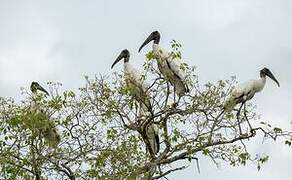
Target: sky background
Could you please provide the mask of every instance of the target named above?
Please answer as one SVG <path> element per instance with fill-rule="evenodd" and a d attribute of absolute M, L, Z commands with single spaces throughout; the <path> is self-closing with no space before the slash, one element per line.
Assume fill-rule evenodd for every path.
<path fill-rule="evenodd" d="M 63 83 L 63 88 L 76 90 L 84 84 L 84 74 L 92 77 L 96 74 L 108 74 L 112 73 L 110 66 L 121 50 L 127 48 L 131 51 L 132 63 L 138 67 L 143 63 L 145 51 L 149 50 L 149 45 L 141 54 L 137 53 L 138 48 L 151 31 L 158 30 L 162 33 L 161 45 L 168 49 L 171 39 L 177 39 L 183 46 L 183 59 L 191 65 L 197 66 L 197 72 L 201 83 L 212 82 L 236 75 L 239 81 L 244 81 L 258 77 L 260 68 L 268 67 L 274 74 L 281 84 L 279 89 L 273 81 L 268 80 L 266 86 L 262 93 L 256 95 L 253 101 L 257 106 L 257 111 L 261 116 L 261 120 L 266 121 L 286 129 L 291 129 L 292 111 L 292 77 L 290 72 L 292 67 L 292 1 L 286 0 L 151 0 L 144 1 L 130 0 L 92 0 L 78 1 L 74 0 L 26 1 L 0 1 L 0 96 L 21 98 L 20 87 L 28 88 L 32 81 L 37 81 L 45 87 L 47 81 L 55 81 Z M 253 163 L 245 167 L 231 167 L 223 163 L 218 169 L 210 159 L 200 158 L 201 174 L 197 173 L 194 166 L 169 176 L 170 179 L 198 179 L 202 180 L 213 179 L 262 180 L 291 179 L 292 149 L 285 146 L 281 143 L 267 142 L 263 144 L 261 139 L 249 140 L 250 152 L 266 153 L 272 156 L 268 162 L 259 173 Z M 117 71 L 122 69 L 120 64 L 113 69 Z"/>

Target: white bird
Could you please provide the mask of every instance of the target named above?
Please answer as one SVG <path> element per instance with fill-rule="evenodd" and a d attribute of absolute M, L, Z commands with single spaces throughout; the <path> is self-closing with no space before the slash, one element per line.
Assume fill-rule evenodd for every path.
<path fill-rule="evenodd" d="M 260 72 L 260 78 L 256 80 L 250 80 L 244 83 L 239 84 L 233 88 L 227 100 L 224 104 L 223 109 L 219 116 L 220 116 L 226 112 L 230 112 L 234 109 L 237 104 L 241 104 L 241 105 L 237 111 L 237 121 L 239 128 L 239 133 L 242 134 L 242 132 L 239 119 L 240 112 L 242 108 L 242 106 L 244 106 L 244 110 L 247 101 L 253 98 L 255 94 L 263 90 L 264 87 L 266 82 L 266 76 L 270 77 L 270 78 L 276 82 L 279 87 L 280 85 L 279 83 L 272 73 L 268 68 L 263 68 Z M 214 128 L 215 128 L 217 120 L 216 122 L 215 120 L 212 126 L 209 138 L 209 142 L 211 140 Z M 247 118 L 246 120 L 247 122 L 252 131 L 252 127 Z"/>
<path fill-rule="evenodd" d="M 279 83 L 272 73 L 268 68 L 263 68 L 260 72 L 260 78 L 256 80 L 251 80 L 241 84 L 235 86 L 230 95 L 230 96 L 224 105 L 224 111 L 222 112 L 229 112 L 233 110 L 236 105 L 241 103 L 241 105 L 238 111 L 237 112 L 237 116 L 239 116 L 242 107 L 244 104 L 244 108 L 245 110 L 246 101 L 247 101 L 253 98 L 255 94 L 263 90 L 264 87 L 266 82 L 266 76 L 270 77 L 270 78 L 276 82 L 279 87 L 280 85 Z M 237 121 L 239 128 L 239 133 L 242 134 L 242 132 L 239 119 L 237 117 Z M 252 130 L 252 127 L 247 118 L 246 120 L 251 130 Z M 214 127 L 215 126 L 213 126 L 212 131 Z"/>
<path fill-rule="evenodd" d="M 180 97 L 184 95 L 189 92 L 189 89 L 185 81 L 185 77 L 186 77 L 182 69 L 181 68 L 181 64 L 177 61 L 173 59 L 172 58 L 172 54 L 167 52 L 162 48 L 161 48 L 159 44 L 160 40 L 160 33 L 157 31 L 153 31 L 143 43 L 139 49 L 138 52 L 140 52 L 143 47 L 149 43 L 149 42 L 154 41 L 152 48 L 154 57 L 157 61 L 158 67 L 160 72 L 166 80 L 170 82 L 170 83 L 174 88 L 175 93 Z"/>
<path fill-rule="evenodd" d="M 42 134 L 45 139 L 49 145 L 51 147 L 56 148 L 58 145 L 60 141 L 60 135 L 59 135 L 55 126 L 53 122 L 49 120 L 48 116 L 44 113 L 43 113 L 41 108 L 39 104 L 37 99 L 38 97 L 38 91 L 44 92 L 47 96 L 48 95 L 50 94 L 41 86 L 36 82 L 32 82 L 30 88 L 32 92 L 33 98 L 32 104 L 31 107 L 31 111 L 34 113 L 32 117 L 38 118 L 41 119 L 36 126 Z"/>
<path fill-rule="evenodd" d="M 151 108 L 151 104 L 149 95 L 147 92 L 148 86 L 145 82 L 143 77 L 142 74 L 129 63 L 130 55 L 129 51 L 125 48 L 119 55 L 112 65 L 111 68 L 113 68 L 115 64 L 119 62 L 120 60 L 124 59 L 124 77 L 126 84 L 129 89 L 130 93 L 135 99 L 139 104 L 144 113 L 150 112 Z M 148 139 L 152 149 L 153 153 L 157 154 L 159 151 L 159 141 L 158 128 L 153 124 L 152 124 L 147 127 L 147 131 L 146 131 Z"/>
<path fill-rule="evenodd" d="M 255 94 L 263 90 L 264 87 L 266 82 L 266 76 L 270 77 L 270 78 L 276 82 L 279 87 L 280 87 L 280 84 L 279 83 L 272 73 L 268 68 L 263 68 L 260 72 L 260 78 L 256 80 L 251 80 L 244 83 L 238 85 L 234 87 L 234 88 L 232 91 L 230 96 L 224 105 L 224 108 L 226 112 L 233 110 L 236 105 L 242 103 L 242 105 L 247 101 L 253 98 Z"/>
<path fill-rule="evenodd" d="M 47 95 L 49 95 L 49 93 L 41 86 L 36 82 L 32 82 L 30 87 L 31 93 L 32 91 L 32 96 L 33 100 L 30 108 L 32 109 L 30 110 L 39 111 L 40 109 L 39 104 L 37 102 L 38 95 L 38 91 L 45 93 Z"/>
<path fill-rule="evenodd" d="M 32 82 L 30 88 L 30 89 L 34 95 L 36 95 L 38 90 L 42 91 L 43 92 L 47 95 L 49 95 L 49 93 L 41 86 L 36 82 Z"/>

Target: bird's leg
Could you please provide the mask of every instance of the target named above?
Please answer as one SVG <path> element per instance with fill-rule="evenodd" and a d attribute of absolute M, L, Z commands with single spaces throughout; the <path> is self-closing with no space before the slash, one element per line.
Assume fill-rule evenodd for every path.
<path fill-rule="evenodd" d="M 176 102 L 176 90 L 175 86 L 173 86 L 174 90 L 174 102 L 172 106 L 175 108 L 177 106 L 178 102 Z"/>
<path fill-rule="evenodd" d="M 167 82 L 167 95 L 165 101 L 165 103 L 164 107 L 167 107 L 169 97 L 170 93 L 169 82 Z"/>
<path fill-rule="evenodd" d="M 176 92 L 175 94 L 176 90 L 175 86 L 173 86 L 174 88 L 174 103 L 176 103 Z"/>
<path fill-rule="evenodd" d="M 237 121 L 239 129 L 239 132 L 241 136 L 242 134 L 242 129 L 241 129 L 239 117 L 241 109 L 242 109 L 242 106 L 246 103 L 243 102 L 237 112 L 237 113 L 236 117 L 237 115 Z"/>
<path fill-rule="evenodd" d="M 253 134 L 253 129 L 247 117 L 246 110 L 246 105 L 244 102 L 244 115 L 247 122 L 249 126 L 251 134 L 252 132 Z"/>
<path fill-rule="evenodd" d="M 177 102 L 178 104 L 182 96 L 178 96 L 178 100 Z"/>

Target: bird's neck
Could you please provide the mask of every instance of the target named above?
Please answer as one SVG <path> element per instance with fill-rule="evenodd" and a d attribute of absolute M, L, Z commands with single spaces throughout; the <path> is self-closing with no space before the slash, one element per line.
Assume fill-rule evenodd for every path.
<path fill-rule="evenodd" d="M 154 38 L 154 42 L 155 44 L 159 44 L 160 40 L 160 35 L 159 35 Z"/>
<path fill-rule="evenodd" d="M 124 63 L 130 62 L 129 61 L 129 56 L 128 56 L 124 58 Z"/>
<path fill-rule="evenodd" d="M 32 99 L 30 107 L 31 110 L 34 111 L 38 109 L 37 97 L 37 93 L 35 92 L 33 92 L 32 95 Z"/>
<path fill-rule="evenodd" d="M 124 62 L 124 69 L 126 69 L 130 67 L 131 66 L 129 62 Z"/>
<path fill-rule="evenodd" d="M 266 77 L 265 76 L 263 77 L 259 77 L 261 78 L 257 80 L 257 83 L 255 87 L 256 92 L 262 91 L 262 90 L 264 87 L 266 83 Z"/>
<path fill-rule="evenodd" d="M 133 69 L 132 65 L 128 62 L 125 62 L 124 65 L 124 73 L 128 73 L 132 71 Z"/>
<path fill-rule="evenodd" d="M 154 52 L 160 51 L 158 50 L 161 49 L 161 46 L 160 48 L 159 44 L 153 43 L 153 46 L 152 47 Z"/>
<path fill-rule="evenodd" d="M 156 58 L 157 59 L 164 59 L 168 57 L 168 52 L 166 51 L 157 44 L 153 43 L 153 51 L 154 55 Z"/>
<path fill-rule="evenodd" d="M 35 100 L 37 99 L 38 95 L 37 96 L 37 91 L 33 91 L 35 92 L 32 92 L 32 99 Z"/>

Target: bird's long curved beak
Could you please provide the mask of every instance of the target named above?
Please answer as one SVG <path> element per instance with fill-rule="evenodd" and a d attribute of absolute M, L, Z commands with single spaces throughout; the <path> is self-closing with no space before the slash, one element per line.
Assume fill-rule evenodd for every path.
<path fill-rule="evenodd" d="M 38 84 L 37 84 L 36 88 L 41 91 L 45 93 L 45 94 L 49 96 L 49 94 L 43 87 Z"/>
<path fill-rule="evenodd" d="M 160 38 L 156 36 L 159 36 L 159 33 L 155 31 L 156 32 L 152 32 L 143 43 L 140 47 L 138 51 L 139 53 L 143 47 L 153 40 L 157 39 L 155 38 Z"/>
<path fill-rule="evenodd" d="M 271 71 L 268 71 L 266 74 L 267 76 L 271 78 L 271 79 L 277 83 L 278 87 L 280 87 L 280 85 L 278 81 L 274 76 Z"/>
<path fill-rule="evenodd" d="M 124 53 L 122 52 L 121 52 L 112 65 L 111 68 L 112 69 L 115 65 L 116 64 L 125 57 Z"/>

